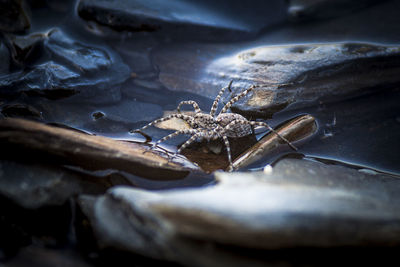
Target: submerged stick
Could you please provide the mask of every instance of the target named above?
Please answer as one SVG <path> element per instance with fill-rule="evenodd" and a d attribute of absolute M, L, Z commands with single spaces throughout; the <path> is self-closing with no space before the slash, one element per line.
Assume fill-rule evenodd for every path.
<path fill-rule="evenodd" d="M 253 146 L 244 152 L 234 160 L 233 165 L 234 169 L 247 166 L 256 161 L 260 159 L 266 155 L 270 153 L 280 145 L 282 144 L 282 139 L 274 133 L 269 133 Z M 292 142 L 298 141 L 307 137 L 311 135 L 316 132 L 317 128 L 315 121 L 315 118 L 310 115 L 303 115 L 292 120 L 286 123 L 282 126 L 274 130 L 289 141 Z"/>

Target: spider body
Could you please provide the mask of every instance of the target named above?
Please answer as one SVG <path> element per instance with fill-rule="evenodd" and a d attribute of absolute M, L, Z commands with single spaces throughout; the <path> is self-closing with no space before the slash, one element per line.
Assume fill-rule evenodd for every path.
<path fill-rule="evenodd" d="M 152 145 L 155 147 L 160 143 L 181 134 L 186 134 L 192 136 L 177 150 L 176 155 L 192 143 L 199 139 L 214 140 L 219 139 L 223 140 L 226 148 L 231 171 L 233 169 L 230 146 L 228 138 L 237 138 L 246 136 L 252 134 L 252 126 L 262 126 L 267 128 L 276 134 L 293 149 L 297 150 L 287 139 L 281 136 L 265 122 L 251 121 L 248 120 L 241 115 L 236 113 L 227 113 L 228 110 L 233 104 L 253 90 L 257 86 L 252 86 L 231 99 L 221 110 L 217 116 L 216 112 L 220 99 L 226 89 L 230 89 L 232 82 L 232 80 L 229 85 L 221 89 L 214 101 L 209 114 L 203 113 L 196 102 L 191 100 L 180 102 L 177 108 L 178 113 L 167 116 L 156 120 L 132 132 L 139 132 L 155 124 L 174 118 L 178 118 L 184 120 L 190 127 L 190 129 L 184 130 L 179 130 L 162 138 Z M 192 105 L 195 111 L 193 116 L 180 113 L 180 107 L 183 105 Z"/>

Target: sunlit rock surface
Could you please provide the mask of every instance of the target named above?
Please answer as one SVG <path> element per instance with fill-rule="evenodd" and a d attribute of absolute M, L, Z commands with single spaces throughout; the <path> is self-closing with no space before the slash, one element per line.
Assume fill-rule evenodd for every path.
<path fill-rule="evenodd" d="M 160 67 L 160 79 L 167 88 L 176 91 L 186 91 L 201 92 L 213 98 L 219 90 L 233 80 L 233 87 L 238 91 L 246 89 L 252 85 L 262 85 L 245 101 L 240 102 L 234 108 L 258 115 L 279 111 L 291 104 L 306 105 L 311 101 L 332 97 L 343 97 L 354 94 L 360 94 L 398 83 L 399 79 L 398 73 L 400 66 L 400 47 L 363 43 L 335 43 L 315 44 L 311 43 L 302 45 L 290 45 L 264 46 L 246 49 L 218 59 L 206 58 L 196 57 L 196 51 L 190 51 L 184 46 L 180 48 L 176 46 L 169 51 L 161 52 L 156 55 L 156 60 Z M 214 52 L 218 51 L 219 47 L 209 48 Z M 201 66 L 203 71 L 194 68 L 191 66 Z"/>
<path fill-rule="evenodd" d="M 224 255 L 224 245 L 257 249 L 260 254 L 265 249 L 277 249 L 298 247 L 332 247 L 370 245 L 394 245 L 400 243 L 400 237 L 393 233 L 400 232 L 400 183 L 397 177 L 373 172 L 369 174 L 345 167 L 325 164 L 305 160 L 285 159 L 277 163 L 269 172 L 237 173 L 215 173 L 220 184 L 204 188 L 151 192 L 123 187 L 111 189 L 105 196 L 98 198 L 93 207 L 93 213 L 88 215 L 101 247 L 114 247 L 153 257 L 172 260 L 191 265 L 211 264 L 215 266 L 222 266 L 224 260 L 240 257 L 240 250 L 229 258 Z M 218 245 L 213 252 L 207 251 L 210 244 Z M 212 258 L 205 257 L 208 253 L 213 254 Z"/>
<path fill-rule="evenodd" d="M 268 26 L 275 24 L 284 20 L 286 16 L 286 9 L 287 7 L 285 2 L 276 0 L 268 2 L 257 0 L 247 2 L 239 1 L 200 1 L 202 2 L 188 0 L 184 1 L 172 0 L 167 2 L 159 0 L 149 2 L 144 0 L 122 1 L 117 1 L 103 0 L 99 1 L 87 0 L 81 0 L 78 4 L 78 15 L 88 21 L 94 21 L 102 25 L 109 26 L 117 30 L 160 32 L 167 33 L 171 36 L 188 35 L 194 30 L 197 33 L 192 38 L 204 38 L 208 39 L 229 38 L 238 39 L 239 36 L 243 37 L 245 33 L 255 33 Z"/>
<path fill-rule="evenodd" d="M 0 87 L 3 94 L 12 96 L 24 92 L 33 95 L 38 95 L 53 99 L 69 97 L 77 94 L 75 100 L 80 102 L 103 103 L 111 103 L 121 100 L 120 84 L 130 77 L 130 70 L 128 66 L 123 63 L 119 55 L 111 51 L 82 44 L 66 36 L 61 30 L 53 29 L 39 38 L 37 34 L 24 37 L 14 38 L 20 43 L 14 43 L 13 47 L 20 47 L 14 51 L 13 58 L 18 60 L 19 64 L 23 64 L 28 55 L 36 44 L 37 42 L 41 43 L 48 54 L 44 54 L 38 59 L 29 61 L 29 68 L 6 75 L 1 76 Z M 15 54 L 22 51 L 24 55 Z M 45 61 L 44 63 L 37 64 L 35 63 Z M 27 37 L 26 41 L 20 40 Z M 20 45 L 24 45 L 22 50 Z M 33 38 L 31 42 L 28 40 Z"/>

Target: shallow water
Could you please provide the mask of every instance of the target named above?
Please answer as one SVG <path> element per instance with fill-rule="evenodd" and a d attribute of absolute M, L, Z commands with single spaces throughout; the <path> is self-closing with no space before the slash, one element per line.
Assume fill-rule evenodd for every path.
<path fill-rule="evenodd" d="M 163 112 L 173 110 L 181 100 L 195 100 L 203 110 L 208 111 L 218 90 L 197 90 L 179 91 L 167 89 L 159 80 L 160 66 L 168 71 L 169 65 L 162 60 L 168 60 L 170 50 L 182 49 L 182 54 L 195 51 L 197 57 L 191 62 L 184 61 L 189 57 L 184 55 L 175 62 L 171 62 L 171 67 L 175 68 L 174 64 L 186 64 L 186 76 L 194 77 L 204 74 L 209 66 L 219 59 L 235 52 L 260 45 L 330 41 L 369 41 L 391 43 L 400 42 L 395 34 L 385 35 L 376 33 L 383 31 L 380 25 L 372 25 L 369 33 L 363 32 L 358 25 L 343 32 L 332 32 L 325 34 L 332 24 L 339 25 L 346 24 L 353 20 L 370 16 L 370 9 L 360 11 L 356 16 L 347 16 L 297 26 L 289 22 L 277 24 L 268 28 L 256 37 L 247 37 L 240 41 L 233 42 L 192 40 L 190 36 L 175 39 L 161 34 L 114 32 L 102 27 L 94 26 L 85 26 L 85 22 L 78 18 L 71 3 L 60 7 L 62 12 L 41 8 L 33 10 L 32 32 L 44 31 L 54 27 L 60 28 L 72 38 L 105 49 L 114 49 L 131 69 L 133 78 L 126 80 L 121 89 L 122 94 L 120 101 L 108 103 L 87 103 L 69 99 L 50 100 L 39 97 L 21 97 L 10 102 L 26 103 L 38 109 L 44 122 L 61 124 L 93 134 L 142 143 L 145 139 L 139 134 L 130 134 L 129 130 L 140 127 L 153 120 L 162 116 Z M 390 88 L 379 88 L 372 93 L 339 100 L 328 99 L 313 103 L 301 108 L 291 107 L 275 114 L 268 122 L 274 126 L 302 114 L 312 114 L 317 120 L 320 129 L 314 136 L 297 144 L 299 156 L 316 157 L 341 162 L 392 173 L 400 174 L 400 166 L 397 154 L 400 147 L 399 135 L 400 131 L 400 97 L 399 88 L 395 85 Z M 258 169 L 285 155 L 295 153 L 283 147 L 282 149 L 252 165 L 248 169 Z M 194 183 L 191 179 L 170 183 L 165 187 L 175 187 L 183 185 L 200 185 L 199 179 L 204 179 L 204 185 L 211 181 L 210 175 L 200 173 L 191 175 L 198 178 Z M 177 145 L 185 141 L 187 137 L 180 137 L 175 140 L 168 140 L 162 147 L 173 151 Z M 146 132 L 155 140 L 165 136 L 169 131 L 152 128 Z M 377 18 L 381 15 L 387 4 L 382 4 L 375 8 Z M 191 81 L 187 81 L 187 87 L 192 86 Z M 143 183 L 142 187 L 152 187 Z M 291 35 L 293 31 L 297 32 L 296 36 Z M 130 178 L 138 181 L 142 178 Z M 260 132 L 258 139 L 264 134 Z M 300 32 L 307 32 L 300 36 Z"/>

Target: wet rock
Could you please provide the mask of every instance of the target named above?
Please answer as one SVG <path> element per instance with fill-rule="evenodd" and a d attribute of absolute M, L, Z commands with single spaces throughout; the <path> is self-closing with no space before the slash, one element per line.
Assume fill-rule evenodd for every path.
<path fill-rule="evenodd" d="M 29 29 L 30 27 L 29 9 L 24 0 L 2 0 L 0 3 L 0 31 L 7 32 L 20 32 Z"/>
<path fill-rule="evenodd" d="M 41 53 L 40 48 L 42 48 L 43 42 L 48 37 L 48 33 L 35 33 L 25 36 L 16 35 L 8 34 L 4 36 L 10 49 L 13 62 L 20 66 L 23 66 L 35 60 L 35 58 L 39 57 Z"/>
<path fill-rule="evenodd" d="M 220 38 L 232 38 L 236 39 L 249 33 L 255 33 L 266 27 L 284 20 L 286 16 L 286 3 L 283 1 L 272 1 L 266 2 L 257 0 L 244 3 L 241 1 L 227 1 L 223 0 L 215 1 L 202 1 L 201 3 L 194 1 L 178 1 L 174 0 L 167 3 L 163 1 L 148 2 L 143 0 L 125 1 L 117 1 L 103 0 L 99 1 L 87 0 L 81 0 L 78 4 L 78 12 L 79 16 L 88 21 L 94 21 L 101 25 L 109 26 L 117 30 L 156 32 L 162 32 L 166 34 L 170 37 L 199 38 L 213 39 Z"/>
<path fill-rule="evenodd" d="M 112 185 L 108 185 L 106 179 L 96 179 L 96 177 L 92 177 L 58 167 L 35 164 L 26 164 L 10 161 L 1 160 L 0 163 L 0 195 L 12 201 L 22 207 L 28 209 L 35 209 L 46 206 L 56 206 L 64 204 L 71 197 L 81 193 L 99 194 L 105 191 L 105 190 Z"/>
<path fill-rule="evenodd" d="M 184 177 L 192 170 L 197 170 L 198 168 L 184 158 L 171 156 L 167 153 L 149 149 L 146 146 L 130 142 L 119 141 L 104 137 L 87 135 L 80 132 L 50 126 L 21 119 L 14 119 L 8 118 L 0 121 L 0 138 L 3 148 L 7 148 L 15 154 L 21 153 L 28 158 L 42 156 L 44 161 L 50 159 L 58 163 L 76 165 L 86 169 L 95 170 L 114 169 L 126 171 L 141 176 L 156 179 L 179 179 Z"/>
<path fill-rule="evenodd" d="M 336 97 L 342 98 L 350 95 L 361 94 L 399 82 L 398 72 L 400 65 L 400 46 L 384 46 L 362 43 L 333 43 L 331 44 L 319 44 L 276 46 L 265 46 L 247 50 L 230 57 L 220 59 L 211 64 L 207 70 L 210 75 L 217 73 L 219 77 L 215 81 L 223 79 L 227 82 L 232 79 L 240 79 L 240 82 L 233 84 L 242 88 L 247 88 L 253 84 L 261 85 L 246 102 L 235 107 L 244 112 L 255 113 L 272 112 L 281 110 L 291 104 L 296 104 L 297 107 L 307 105 L 307 101 L 314 101 L 320 99 Z"/>
<path fill-rule="evenodd" d="M 6 117 L 16 117 L 27 118 L 38 119 L 42 119 L 42 117 L 41 113 L 37 109 L 32 106 L 26 104 L 18 103 L 12 103 L 14 104 L 9 104 L 2 106 L 1 111 L 2 114 Z"/>
<path fill-rule="evenodd" d="M 9 72 L 10 62 L 10 55 L 7 47 L 1 42 L 0 43 L 0 56 L 2 59 L 1 63 L 0 64 L 0 75 L 1 75 L 5 74 Z"/>
<path fill-rule="evenodd" d="M 124 81 L 130 77 L 130 70 L 128 66 L 124 64 L 119 56 L 115 53 L 109 50 L 104 49 L 82 44 L 68 37 L 61 31 L 57 29 L 53 29 L 45 34 L 33 34 L 27 37 L 16 37 L 13 43 L 14 50 L 14 56 L 23 61 L 33 48 L 34 44 L 40 42 L 51 57 L 47 58 L 46 52 L 35 56 L 39 57 L 36 61 L 47 61 L 37 65 L 33 65 L 29 68 L 6 75 L 1 77 L 0 87 L 5 95 L 13 95 L 25 92 L 28 94 L 40 95 L 51 99 L 69 97 L 77 94 L 76 98 L 70 98 L 76 102 L 107 103 L 111 103 L 119 101 L 121 97 L 120 86 Z"/>
<path fill-rule="evenodd" d="M 253 146 L 248 149 L 236 158 L 233 163 L 233 167 L 236 169 L 242 167 L 247 166 L 259 160 L 264 156 L 273 152 L 280 144 L 285 143 L 281 138 L 274 133 L 270 132 L 262 138 Z M 278 134 L 289 141 L 296 146 L 295 142 L 303 139 L 310 136 L 315 133 L 318 129 L 314 118 L 309 115 L 303 115 L 291 120 L 275 130 Z"/>
<path fill-rule="evenodd" d="M 353 13 L 361 9 L 369 7 L 380 3 L 372 0 L 352 1 L 341 1 L 341 0 L 332 2 L 328 0 L 291 0 L 289 6 L 289 12 L 290 18 L 294 21 L 305 21 L 319 19 L 328 19 Z"/>
<path fill-rule="evenodd" d="M 7 96 L 19 94 L 23 92 L 33 95 L 42 96 L 51 99 L 56 99 L 68 97 L 79 93 L 78 88 L 74 86 L 80 84 L 79 80 L 80 76 L 79 74 L 65 67 L 54 62 L 50 61 L 37 66 L 28 71 L 24 71 L 16 72 L 6 76 L 3 76 L 0 82 L 0 89 L 2 90 L 2 94 Z"/>
<path fill-rule="evenodd" d="M 400 239 L 396 234 L 400 229 L 399 195 L 400 185 L 399 178 L 383 174 L 371 175 L 341 166 L 329 165 L 305 160 L 285 159 L 278 162 L 269 173 L 258 172 L 246 173 L 215 173 L 220 183 L 209 187 L 152 192 L 121 187 L 110 189 L 106 195 L 98 198 L 94 204 L 92 213 L 87 212 L 101 248 L 111 247 L 130 251 L 154 258 L 171 260 L 192 266 L 223 266 L 228 262 L 242 266 L 243 262 L 257 260 L 259 254 L 271 253 L 272 250 L 295 248 L 339 248 L 345 246 L 349 249 L 353 246 L 386 246 L 399 245 Z M 246 251 L 251 252 L 252 258 L 246 258 Z M 237 248 L 234 253 L 226 254 L 233 248 Z"/>
<path fill-rule="evenodd" d="M 260 85 L 251 96 L 238 102 L 233 107 L 234 111 L 256 116 L 270 117 L 273 113 L 288 107 L 301 107 L 309 105 L 316 100 L 331 101 L 365 93 L 389 87 L 399 82 L 398 72 L 400 64 L 400 46 L 380 45 L 365 43 L 334 43 L 312 44 L 296 45 L 262 46 L 245 50 L 217 59 L 218 54 L 240 50 L 238 46 L 199 45 L 194 47 L 187 45 L 175 45 L 166 50 L 161 50 L 155 53 L 155 62 L 160 68 L 159 80 L 170 90 L 191 92 L 214 98 L 222 87 L 227 86 L 233 79 L 232 90 L 237 93 L 254 85 Z"/>

